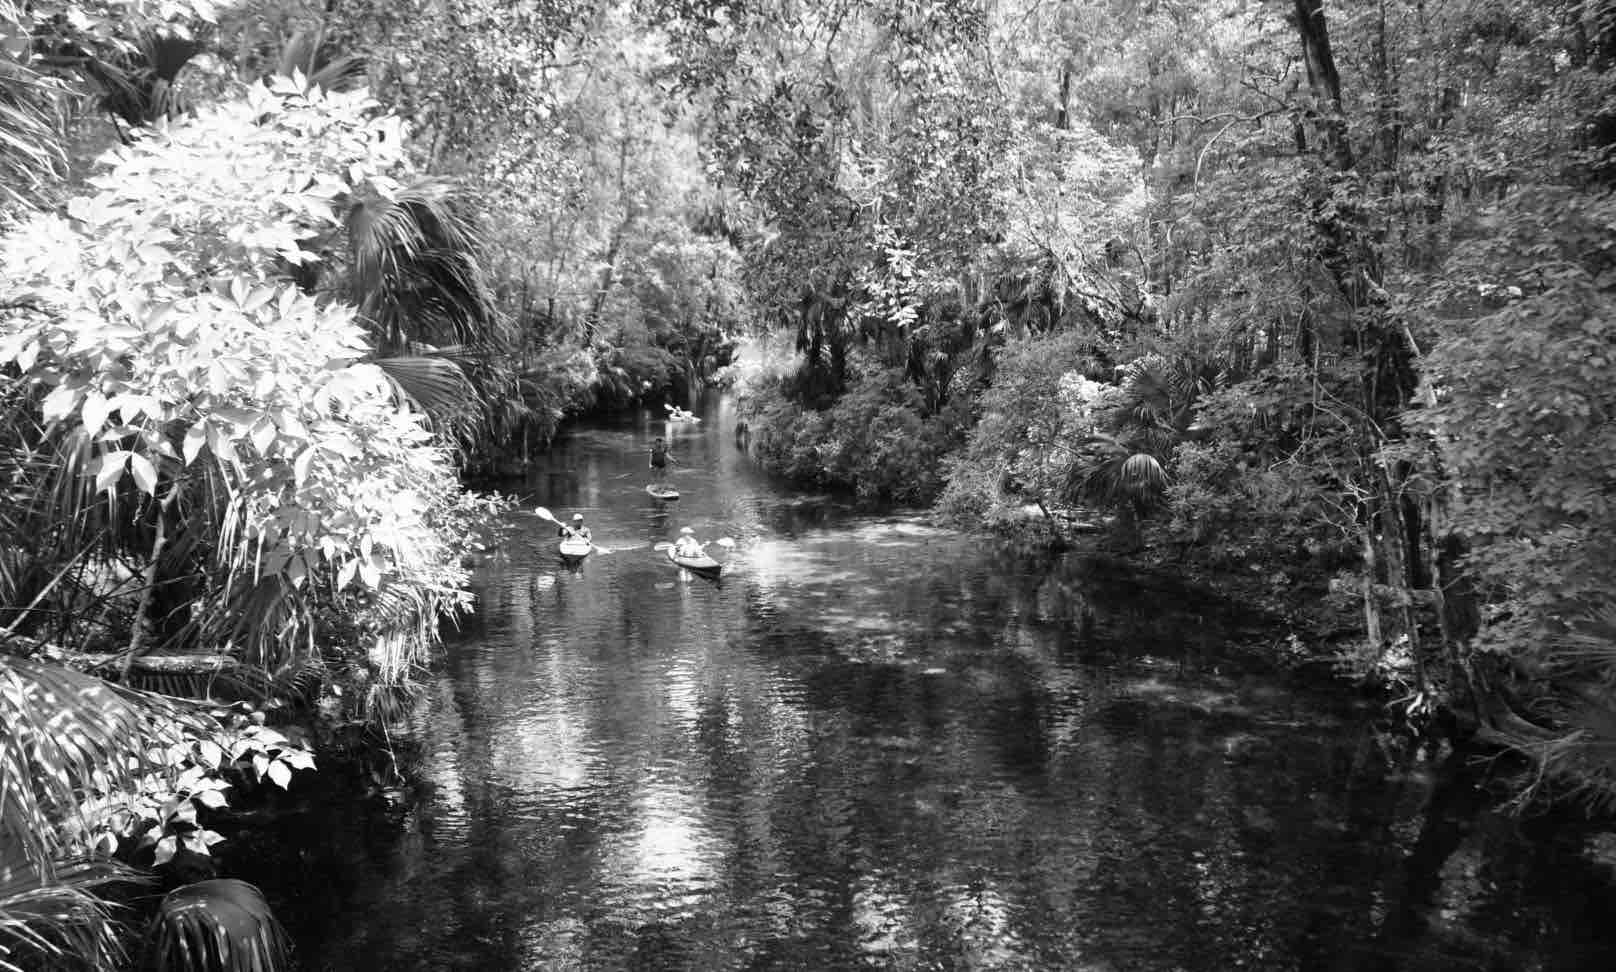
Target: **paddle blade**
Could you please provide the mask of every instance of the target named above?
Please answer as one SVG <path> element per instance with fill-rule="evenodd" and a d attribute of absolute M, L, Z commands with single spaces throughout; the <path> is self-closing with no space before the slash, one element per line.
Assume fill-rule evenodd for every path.
<path fill-rule="evenodd" d="M 535 515 L 543 519 L 553 522 L 558 522 L 548 509 L 542 506 L 537 506 L 534 511 Z"/>
<path fill-rule="evenodd" d="M 733 548 L 735 545 L 735 541 L 728 537 L 722 537 L 714 541 L 716 544 L 727 549 Z"/>

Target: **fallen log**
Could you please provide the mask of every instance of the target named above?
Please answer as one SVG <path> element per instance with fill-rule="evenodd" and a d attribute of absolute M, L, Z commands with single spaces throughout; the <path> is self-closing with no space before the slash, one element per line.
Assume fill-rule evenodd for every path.
<path fill-rule="evenodd" d="M 140 674 L 192 675 L 237 675 L 245 677 L 262 676 L 261 669 L 242 662 L 230 656 L 219 654 L 144 655 L 129 660 L 124 653 L 96 653 L 76 651 L 48 643 L 34 642 L 27 654 L 86 672 L 94 672 L 108 667 L 123 670 L 127 661 L 127 671 Z M 32 640 L 14 638 L 10 640 Z"/>

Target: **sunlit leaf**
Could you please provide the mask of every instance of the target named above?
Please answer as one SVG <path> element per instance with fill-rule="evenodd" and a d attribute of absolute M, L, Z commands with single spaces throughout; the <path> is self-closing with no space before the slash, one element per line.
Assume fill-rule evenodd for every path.
<path fill-rule="evenodd" d="M 137 453 L 131 453 L 129 457 L 129 469 L 138 489 L 148 494 L 155 494 L 157 485 L 157 472 L 151 461 L 144 456 Z"/>
<path fill-rule="evenodd" d="M 292 768 L 284 761 L 277 759 L 269 764 L 267 771 L 268 777 L 275 783 L 284 789 L 289 788 L 292 776 Z"/>
<path fill-rule="evenodd" d="M 104 491 L 112 489 L 122 476 L 132 453 L 125 450 L 116 450 L 104 454 L 101 458 L 101 465 L 95 479 L 95 486 L 98 491 Z"/>
<path fill-rule="evenodd" d="M 176 855 L 178 848 L 178 838 L 174 835 L 168 835 L 158 840 L 154 860 L 154 866 L 161 866 L 169 862 Z"/>

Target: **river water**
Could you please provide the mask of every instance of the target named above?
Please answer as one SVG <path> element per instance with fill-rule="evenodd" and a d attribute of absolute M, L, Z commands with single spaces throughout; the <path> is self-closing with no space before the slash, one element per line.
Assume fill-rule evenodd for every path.
<path fill-rule="evenodd" d="M 1377 709 L 1238 669 L 1223 650 L 1239 619 L 1223 605 L 1076 558 L 1033 566 L 987 541 L 931 527 L 915 516 L 863 514 L 828 496 L 805 496 L 762 478 L 733 443 L 727 404 L 716 402 L 701 424 L 669 425 L 650 413 L 577 429 L 558 443 L 526 499 L 561 514 L 586 513 L 598 543 L 614 548 L 571 570 L 555 556 L 552 527 L 527 514 L 512 541 L 477 574 L 480 613 L 455 634 L 404 729 L 423 782 L 404 799 L 308 810 L 259 881 L 313 970 L 854 969 L 1616 969 L 1616 841 L 1546 818 L 1500 814 L 1468 783 L 1465 761 L 1394 745 L 1376 730 Z M 684 575 L 650 548 L 685 525 L 738 543 L 719 583 Z M 657 504 L 646 495 L 646 447 L 653 434 L 672 435 L 680 501 Z"/>

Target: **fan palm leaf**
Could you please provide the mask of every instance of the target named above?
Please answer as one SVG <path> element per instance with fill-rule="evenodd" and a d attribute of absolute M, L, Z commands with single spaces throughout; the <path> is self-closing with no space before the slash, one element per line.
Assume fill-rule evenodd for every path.
<path fill-rule="evenodd" d="M 169 893 L 162 901 L 147 946 L 150 966 L 160 972 L 272 972 L 290 967 L 291 940 L 272 913 L 261 892 L 252 885 L 236 879 L 213 879 L 188 884 Z"/>
<path fill-rule="evenodd" d="M 318 87 L 331 91 L 352 90 L 366 81 L 366 65 L 362 58 L 350 55 L 333 55 L 325 44 L 324 27 L 297 31 L 284 42 L 277 64 L 277 73 L 286 77 L 303 76 L 309 89 Z"/>
<path fill-rule="evenodd" d="M 479 395 L 460 364 L 446 357 L 423 355 L 410 355 L 376 358 L 372 362 L 388 379 L 399 397 L 427 416 L 436 427 L 452 435 L 464 435 L 474 423 L 478 413 Z"/>
<path fill-rule="evenodd" d="M 349 209 L 348 224 L 352 296 L 363 317 L 371 323 L 378 348 L 388 354 L 403 351 L 411 340 L 443 344 L 495 343 L 510 346 L 479 259 L 480 239 L 460 188 L 448 180 L 425 178 L 385 196 L 355 200 Z"/>
<path fill-rule="evenodd" d="M 1148 452 L 1136 450 L 1117 438 L 1101 434 L 1094 434 L 1085 439 L 1080 452 L 1083 457 L 1073 464 L 1067 486 L 1068 495 L 1099 505 L 1112 508 L 1127 506 L 1136 511 L 1144 511 L 1161 499 L 1171 480 L 1159 459 Z"/>
<path fill-rule="evenodd" d="M 188 108 L 176 83 L 180 72 L 204 47 L 198 39 L 163 30 L 146 30 L 136 36 L 133 51 L 111 62 L 91 57 L 85 64 L 83 71 L 103 88 L 101 106 L 133 128 L 183 114 Z"/>

